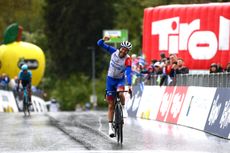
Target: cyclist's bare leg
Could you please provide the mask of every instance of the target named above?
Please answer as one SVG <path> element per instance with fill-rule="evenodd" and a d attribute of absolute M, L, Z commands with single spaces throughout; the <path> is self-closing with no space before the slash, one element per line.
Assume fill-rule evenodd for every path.
<path fill-rule="evenodd" d="M 114 103 L 112 99 L 111 98 L 107 98 L 108 106 L 108 121 L 111 122 L 113 121 L 114 109 Z"/>
<path fill-rule="evenodd" d="M 121 103 L 124 107 L 125 103 L 125 97 L 123 93 L 119 93 L 120 101 L 121 99 Z"/>
<path fill-rule="evenodd" d="M 109 135 L 110 137 L 114 137 L 113 126 L 113 122 L 114 108 L 115 106 L 112 98 L 111 97 L 107 97 L 108 107 L 108 115 L 109 129 Z"/>
<path fill-rule="evenodd" d="M 120 92 L 119 95 L 121 102 L 121 103 L 124 107 L 125 101 L 125 97 L 123 93 L 124 92 Z M 117 91 L 125 91 L 124 90 L 124 86 L 119 86 L 121 87 L 118 87 Z"/>

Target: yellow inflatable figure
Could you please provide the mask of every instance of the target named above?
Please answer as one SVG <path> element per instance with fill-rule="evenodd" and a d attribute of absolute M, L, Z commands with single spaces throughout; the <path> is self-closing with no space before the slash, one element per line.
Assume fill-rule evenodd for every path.
<path fill-rule="evenodd" d="M 33 44 L 26 42 L 20 41 L 21 34 L 22 30 L 23 29 L 16 24 L 12 24 L 10 28 L 8 28 L 8 31 L 11 27 L 11 31 L 10 36 L 7 37 L 7 34 L 5 34 L 4 44 L 0 46 L 0 74 L 4 73 L 8 74 L 10 78 L 13 78 L 19 74 L 20 68 L 23 64 L 27 64 L 32 73 L 32 85 L 37 86 L 41 80 L 44 74 L 45 66 L 45 56 L 42 50 L 37 46 Z M 12 37 L 12 33 L 13 29 L 16 33 L 17 31 L 16 41 Z"/>

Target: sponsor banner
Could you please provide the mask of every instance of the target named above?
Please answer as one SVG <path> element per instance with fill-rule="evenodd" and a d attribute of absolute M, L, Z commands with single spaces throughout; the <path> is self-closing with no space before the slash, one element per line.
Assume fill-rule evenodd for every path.
<path fill-rule="evenodd" d="M 174 90 L 176 87 L 175 88 L 171 86 L 167 87 L 166 86 L 165 92 L 164 92 L 162 97 L 161 98 L 161 103 L 158 111 L 157 118 L 158 121 L 165 121 L 165 120 L 167 116 L 168 111 L 170 107 L 172 100 L 171 100 L 173 96 Z"/>
<path fill-rule="evenodd" d="M 179 116 L 181 112 L 182 107 L 184 102 L 184 100 L 186 96 L 188 87 L 176 87 L 175 91 L 172 98 L 171 106 L 170 106 L 166 120 L 166 122 L 175 123 L 177 123 Z"/>
<path fill-rule="evenodd" d="M 207 120 L 205 125 L 205 129 L 204 130 L 213 134 L 226 138 L 228 138 L 230 133 L 230 94 L 230 89 L 222 88 L 217 88 L 216 93 L 213 99 L 211 108 L 209 112 Z"/>
<path fill-rule="evenodd" d="M 165 91 L 162 97 L 160 106 L 158 112 L 157 116 L 157 120 L 167 122 L 173 123 L 177 123 L 179 117 L 183 104 L 184 100 L 186 96 L 187 91 L 187 87 L 166 87 Z"/>
<path fill-rule="evenodd" d="M 188 87 L 188 89 L 186 97 L 184 101 L 183 107 L 182 109 L 177 123 L 181 125 L 183 125 L 191 127 L 202 130 L 204 129 L 205 123 L 210 109 L 212 102 L 214 96 L 216 91 L 216 88 L 198 87 Z"/>
<path fill-rule="evenodd" d="M 157 86 L 145 86 L 140 103 L 140 105 L 137 113 L 137 117 L 148 119 L 156 119 L 160 104 L 161 104 L 161 98 L 163 94 L 166 87 L 164 86 L 161 87 Z"/>
<path fill-rule="evenodd" d="M 0 112 L 18 112 L 18 108 L 14 97 L 13 92 L 9 91 L 0 90 Z"/>
<path fill-rule="evenodd" d="M 45 101 L 39 97 L 35 96 L 33 96 L 31 97 L 32 101 L 33 111 L 38 112 L 47 112 L 47 109 Z"/>
<path fill-rule="evenodd" d="M 152 59 L 160 59 L 160 54 L 164 53 L 167 57 L 170 54 L 176 54 L 180 57 L 186 60 L 186 65 L 191 69 L 209 69 L 211 63 L 220 63 L 223 67 L 229 62 L 229 58 L 220 58 L 223 57 L 229 57 L 230 53 L 230 3 L 209 3 L 209 4 L 175 5 L 162 6 L 146 8 L 144 11 L 143 26 L 143 37 L 142 50 L 147 62 L 150 63 Z"/>
<path fill-rule="evenodd" d="M 137 113 L 139 107 L 143 92 L 144 88 L 144 84 L 142 83 L 141 83 L 137 85 L 132 87 L 132 98 L 131 100 L 127 92 L 125 95 L 125 109 L 127 110 L 128 116 L 132 117 L 136 117 Z"/>

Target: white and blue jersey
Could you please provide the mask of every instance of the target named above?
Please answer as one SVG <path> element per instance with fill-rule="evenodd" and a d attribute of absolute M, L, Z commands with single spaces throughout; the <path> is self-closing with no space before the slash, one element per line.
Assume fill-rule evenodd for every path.
<path fill-rule="evenodd" d="M 119 55 L 119 50 L 113 47 L 106 44 L 105 44 L 103 39 L 101 39 L 97 42 L 98 46 L 99 46 L 103 48 L 112 55 L 111 56 L 108 72 L 107 75 L 106 87 L 107 93 L 108 96 L 108 92 L 113 91 L 117 91 L 115 90 L 119 87 L 124 87 L 125 85 L 125 77 L 126 75 L 128 85 L 131 85 L 131 59 L 129 55 L 124 56 L 126 57 L 120 58 Z"/>

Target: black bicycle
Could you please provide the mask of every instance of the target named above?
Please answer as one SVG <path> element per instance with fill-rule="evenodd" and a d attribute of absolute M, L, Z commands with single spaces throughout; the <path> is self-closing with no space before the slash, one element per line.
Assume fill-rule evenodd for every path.
<path fill-rule="evenodd" d="M 123 114 L 121 100 L 119 96 L 119 93 L 124 92 L 129 92 L 130 96 L 131 99 L 132 95 L 131 91 L 116 91 L 116 93 L 114 97 L 114 101 L 115 105 L 114 112 L 113 127 L 115 132 L 115 137 L 117 137 L 117 142 L 122 144 L 123 142 L 123 123 L 124 125 Z"/>

